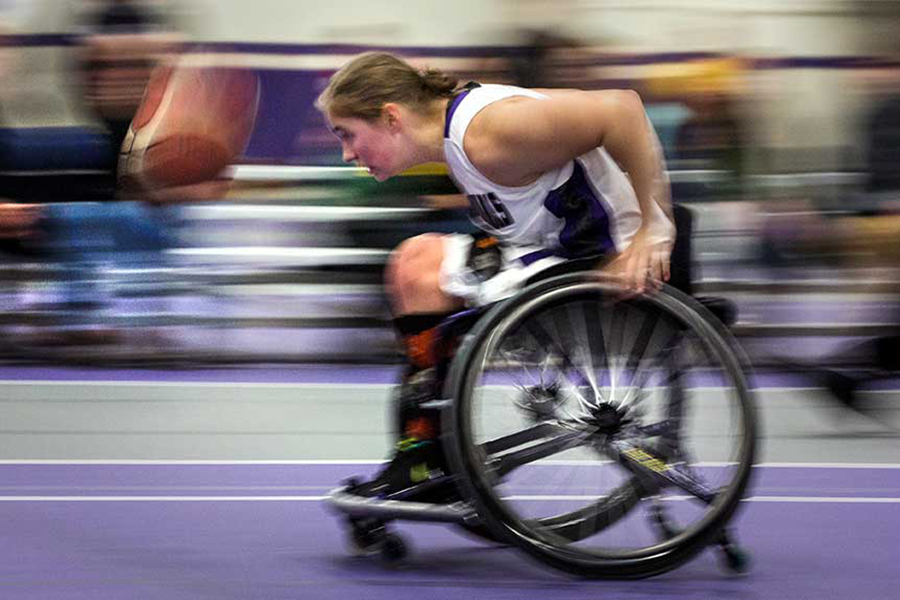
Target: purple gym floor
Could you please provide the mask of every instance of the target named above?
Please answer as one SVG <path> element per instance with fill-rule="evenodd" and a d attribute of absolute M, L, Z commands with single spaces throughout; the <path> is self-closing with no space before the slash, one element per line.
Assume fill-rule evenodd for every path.
<path fill-rule="evenodd" d="M 375 557 L 352 557 L 346 552 L 342 522 L 321 502 L 325 492 L 349 474 L 371 472 L 375 465 L 311 463 L 234 463 L 156 464 L 123 462 L 114 464 L 2 463 L 0 586 L 3 598 L 130 598 L 392 599 L 401 598 L 521 598 L 535 591 L 548 598 L 623 597 L 724 597 L 813 599 L 894 598 L 900 579 L 896 567 L 900 526 L 900 468 L 760 467 L 753 490 L 736 522 L 739 539 L 753 554 L 753 570 L 740 578 L 720 570 L 717 556 L 708 551 L 670 574 L 639 582 L 593 582 L 576 579 L 541 568 L 519 551 L 481 544 L 444 525 L 396 524 L 413 550 L 401 568 L 389 568 Z"/>
<path fill-rule="evenodd" d="M 673 572 L 646 581 L 584 581 L 544 568 L 518 550 L 482 544 L 448 525 L 396 523 L 412 550 L 408 559 L 400 568 L 389 568 L 375 557 L 351 557 L 347 551 L 343 522 L 322 502 L 326 493 L 349 475 L 371 473 L 378 465 L 372 462 L 286 461 L 6 461 L 0 461 L 0 597 L 5 600 L 108 599 L 369 599 L 554 598 L 704 598 L 828 600 L 896 598 L 900 580 L 896 562 L 900 546 L 900 465 L 852 465 L 759 466 L 749 497 L 734 523 L 739 541 L 751 552 L 754 564 L 749 574 L 737 577 L 722 571 L 717 554 L 707 551 Z M 133 371 L 0 367 L 0 381 L 129 381 L 387 384 L 396 380 L 394 367 L 326 367 Z M 761 386 L 803 385 L 796 379 L 774 375 L 758 378 Z"/>

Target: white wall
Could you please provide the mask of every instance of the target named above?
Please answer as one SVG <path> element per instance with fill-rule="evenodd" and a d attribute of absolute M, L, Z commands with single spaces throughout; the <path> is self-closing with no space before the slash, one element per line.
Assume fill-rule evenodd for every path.
<path fill-rule="evenodd" d="M 330 43 L 384 44 L 412 46 L 447 46 L 484 43 L 490 40 L 490 32 L 501 24 L 500 5 L 493 0 L 456 0 L 439 2 L 432 0 L 251 0 L 187 0 L 183 3 L 196 15 L 195 24 L 200 39 L 261 42 L 323 44 Z"/>
<path fill-rule="evenodd" d="M 548 25 L 595 43 L 625 51 L 646 52 L 724 51 L 755 56 L 830 57 L 872 54 L 900 46 L 896 39 L 900 26 L 900 2 L 892 0 L 329 0 L 156 0 L 170 8 L 191 34 L 201 41 L 222 41 L 409 46 L 460 46 L 510 43 L 507 33 L 519 27 Z M 757 142 L 775 148 L 856 146 L 858 124 L 868 103 L 847 70 L 795 69 L 757 74 L 750 81 Z M 4 98 L 4 112 L 21 124 L 52 124 L 86 120 L 68 91 L 67 50 L 31 50 L 20 53 L 18 69 L 12 73 L 14 98 Z M 71 31 L 73 9 L 87 0 L 0 0 L 13 26 L 28 34 Z"/>

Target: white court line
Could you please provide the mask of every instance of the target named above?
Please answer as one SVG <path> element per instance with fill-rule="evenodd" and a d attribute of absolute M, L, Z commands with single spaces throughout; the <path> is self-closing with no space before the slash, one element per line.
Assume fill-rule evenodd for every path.
<path fill-rule="evenodd" d="M 0 496 L 0 502 L 264 502 L 269 501 L 288 502 L 319 502 L 325 500 L 328 496 Z"/>
<path fill-rule="evenodd" d="M 237 466 L 272 465 L 326 465 L 342 466 L 365 465 L 379 465 L 385 463 L 385 459 L 274 459 L 270 460 L 232 459 L 162 460 L 158 459 L 0 459 L 0 465 L 97 465 L 150 466 L 233 465 Z M 770 462 L 754 465 L 754 468 L 801 468 L 824 469 L 900 469 L 900 463 L 858 463 L 808 462 Z M 540 461 L 541 465 L 573 466 L 609 464 L 610 461 L 559 460 Z M 699 467 L 717 467 L 732 466 L 734 463 L 716 462 L 701 462 L 693 465 Z"/>
<path fill-rule="evenodd" d="M 0 502 L 320 502 L 326 500 L 329 496 L 0 496 Z M 821 497 L 799 496 L 755 496 L 741 500 L 745 502 L 786 503 L 881 504 L 900 504 L 900 497 Z M 511 501 L 574 501 L 597 500 L 597 496 L 534 495 L 506 497 Z M 668 500 L 686 499 L 686 497 L 673 497 Z"/>
<path fill-rule="evenodd" d="M 156 465 L 165 466 L 218 465 L 250 466 L 279 465 L 379 465 L 385 463 L 385 459 L 363 459 L 341 460 L 319 459 L 296 460 L 286 459 L 260 460 L 221 460 L 217 459 L 199 460 L 113 459 L 0 459 L 0 465 L 81 465 L 140 466 L 145 465 L 152 466 Z"/>
<path fill-rule="evenodd" d="M 113 380 L 89 380 L 69 379 L 63 380 L 21 379 L 0 379 L 0 387 L 24 385 L 31 386 L 83 386 L 106 387 L 172 387 L 205 388 L 226 386 L 230 387 L 253 388 L 265 387 L 278 388 L 329 388 L 358 389 L 394 387 L 398 382 L 388 382 L 346 383 L 338 381 L 302 382 L 226 381 L 172 381 L 138 380 L 119 381 Z M 803 391 L 820 391 L 822 386 L 783 386 L 771 387 L 757 384 L 755 390 L 776 394 Z M 699 390 L 710 391 L 730 390 L 731 388 L 716 386 L 705 387 L 701 386 Z M 864 393 L 895 393 L 899 390 L 884 389 L 886 390 L 865 390 Z M 489 385 L 484 388 L 504 388 L 510 386 L 498 385 Z M 309 248 L 301 249 L 308 253 Z M 652 389 L 659 389 L 656 385 Z"/>
<path fill-rule="evenodd" d="M 879 503 L 896 504 L 900 503 L 900 497 L 817 497 L 795 496 L 754 496 L 741 500 L 745 502 L 797 503 Z"/>
<path fill-rule="evenodd" d="M 756 468 L 803 468 L 826 469 L 896 469 L 900 468 L 900 463 L 819 463 L 785 462 L 783 463 L 775 462 L 769 463 L 761 463 L 753 466 Z"/>
<path fill-rule="evenodd" d="M 807 496 L 753 496 L 742 499 L 742 502 L 772 502 L 801 503 L 805 502 L 812 503 L 884 503 L 891 504 L 900 503 L 900 497 L 829 497 Z M 584 495 L 516 495 L 503 498 L 504 500 L 529 502 L 530 501 L 592 501 L 597 500 L 598 496 Z M 690 496 L 670 496 L 663 499 L 667 501 L 680 501 L 694 499 Z"/>
<path fill-rule="evenodd" d="M 58 381 L 36 380 L 20 380 L 6 379 L 0 381 L 0 387 L 33 386 L 94 387 L 111 387 L 134 388 L 156 387 L 163 388 L 215 388 L 219 387 L 292 389 L 297 388 L 323 389 L 328 388 L 355 389 L 366 389 L 391 387 L 398 386 L 398 382 L 343 383 L 317 382 L 283 382 L 211 381 L 134 381 L 62 380 Z"/>

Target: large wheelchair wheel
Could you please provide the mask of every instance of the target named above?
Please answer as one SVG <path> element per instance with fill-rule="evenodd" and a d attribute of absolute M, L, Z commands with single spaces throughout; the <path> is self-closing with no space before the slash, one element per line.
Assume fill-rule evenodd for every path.
<path fill-rule="evenodd" d="M 736 510 L 748 484 L 755 452 L 756 416 L 743 362 L 727 331 L 693 299 L 667 286 L 658 292 L 622 300 L 617 286 L 575 273 L 533 285 L 491 309 L 466 338 L 453 361 L 445 392 L 452 402 L 445 439 L 452 468 L 483 521 L 498 538 L 518 546 L 548 565 L 579 575 L 596 578 L 639 578 L 660 574 L 682 564 L 713 542 L 727 540 L 723 529 Z"/>

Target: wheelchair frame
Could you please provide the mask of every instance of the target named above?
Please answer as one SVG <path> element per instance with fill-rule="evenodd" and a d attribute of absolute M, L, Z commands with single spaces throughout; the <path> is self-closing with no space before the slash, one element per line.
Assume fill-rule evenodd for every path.
<path fill-rule="evenodd" d="M 442 411 L 442 442 L 449 462 L 449 474 L 377 499 L 354 494 L 355 480 L 331 492 L 327 504 L 350 520 L 352 544 L 363 553 L 379 552 L 386 561 L 400 560 L 407 554 L 402 538 L 386 529 L 391 520 L 453 523 L 489 540 L 517 545 L 544 563 L 578 575 L 597 578 L 643 578 L 676 568 L 713 543 L 721 550 L 730 571 L 743 572 L 748 568 L 748 555 L 734 543 L 727 527 L 749 483 L 755 451 L 756 417 L 752 395 L 745 376 L 747 363 L 728 332 L 704 307 L 686 295 L 666 286 L 660 292 L 646 297 L 685 319 L 685 323 L 703 343 L 713 345 L 739 389 L 743 432 L 741 450 L 743 457 L 733 484 L 723 491 L 709 488 L 685 465 L 664 458 L 653 448 L 609 435 L 603 450 L 631 474 L 631 478 L 611 494 L 581 511 L 573 523 L 572 514 L 539 520 L 539 524 L 562 542 L 576 542 L 604 530 L 644 499 L 655 496 L 663 487 L 673 486 L 714 507 L 687 541 L 678 541 L 680 531 L 670 523 L 658 502 L 650 509 L 654 527 L 667 541 L 662 541 L 665 557 L 653 556 L 611 560 L 608 565 L 585 565 L 562 550 L 547 550 L 548 542 L 530 540 L 496 516 L 503 508 L 485 500 L 484 485 L 474 474 L 467 444 L 464 408 L 458 405 L 472 387 L 470 366 L 484 356 L 486 340 L 505 324 L 510 332 L 515 311 L 527 316 L 530 307 L 553 301 L 553 296 L 597 291 L 602 284 L 577 273 L 557 276 L 528 286 L 517 294 L 483 311 L 466 311 L 450 317 L 441 331 L 445 334 L 461 321 L 478 319 L 452 359 L 441 399 L 435 401 Z M 511 449 L 525 441 L 523 436 L 533 435 L 535 440 L 554 427 L 552 442 L 535 444 L 515 456 L 523 465 L 585 442 L 585 433 L 564 431 L 548 419 L 533 429 L 490 444 L 507 443 Z M 407 500 L 443 486 L 455 486 L 463 499 L 443 505 Z M 661 435 L 664 423 L 634 431 L 648 438 Z M 520 465 L 510 459 L 495 467 L 498 478 Z M 668 410 L 678 412 L 682 400 L 674 400 Z M 585 536 L 585 523 L 590 527 Z"/>

